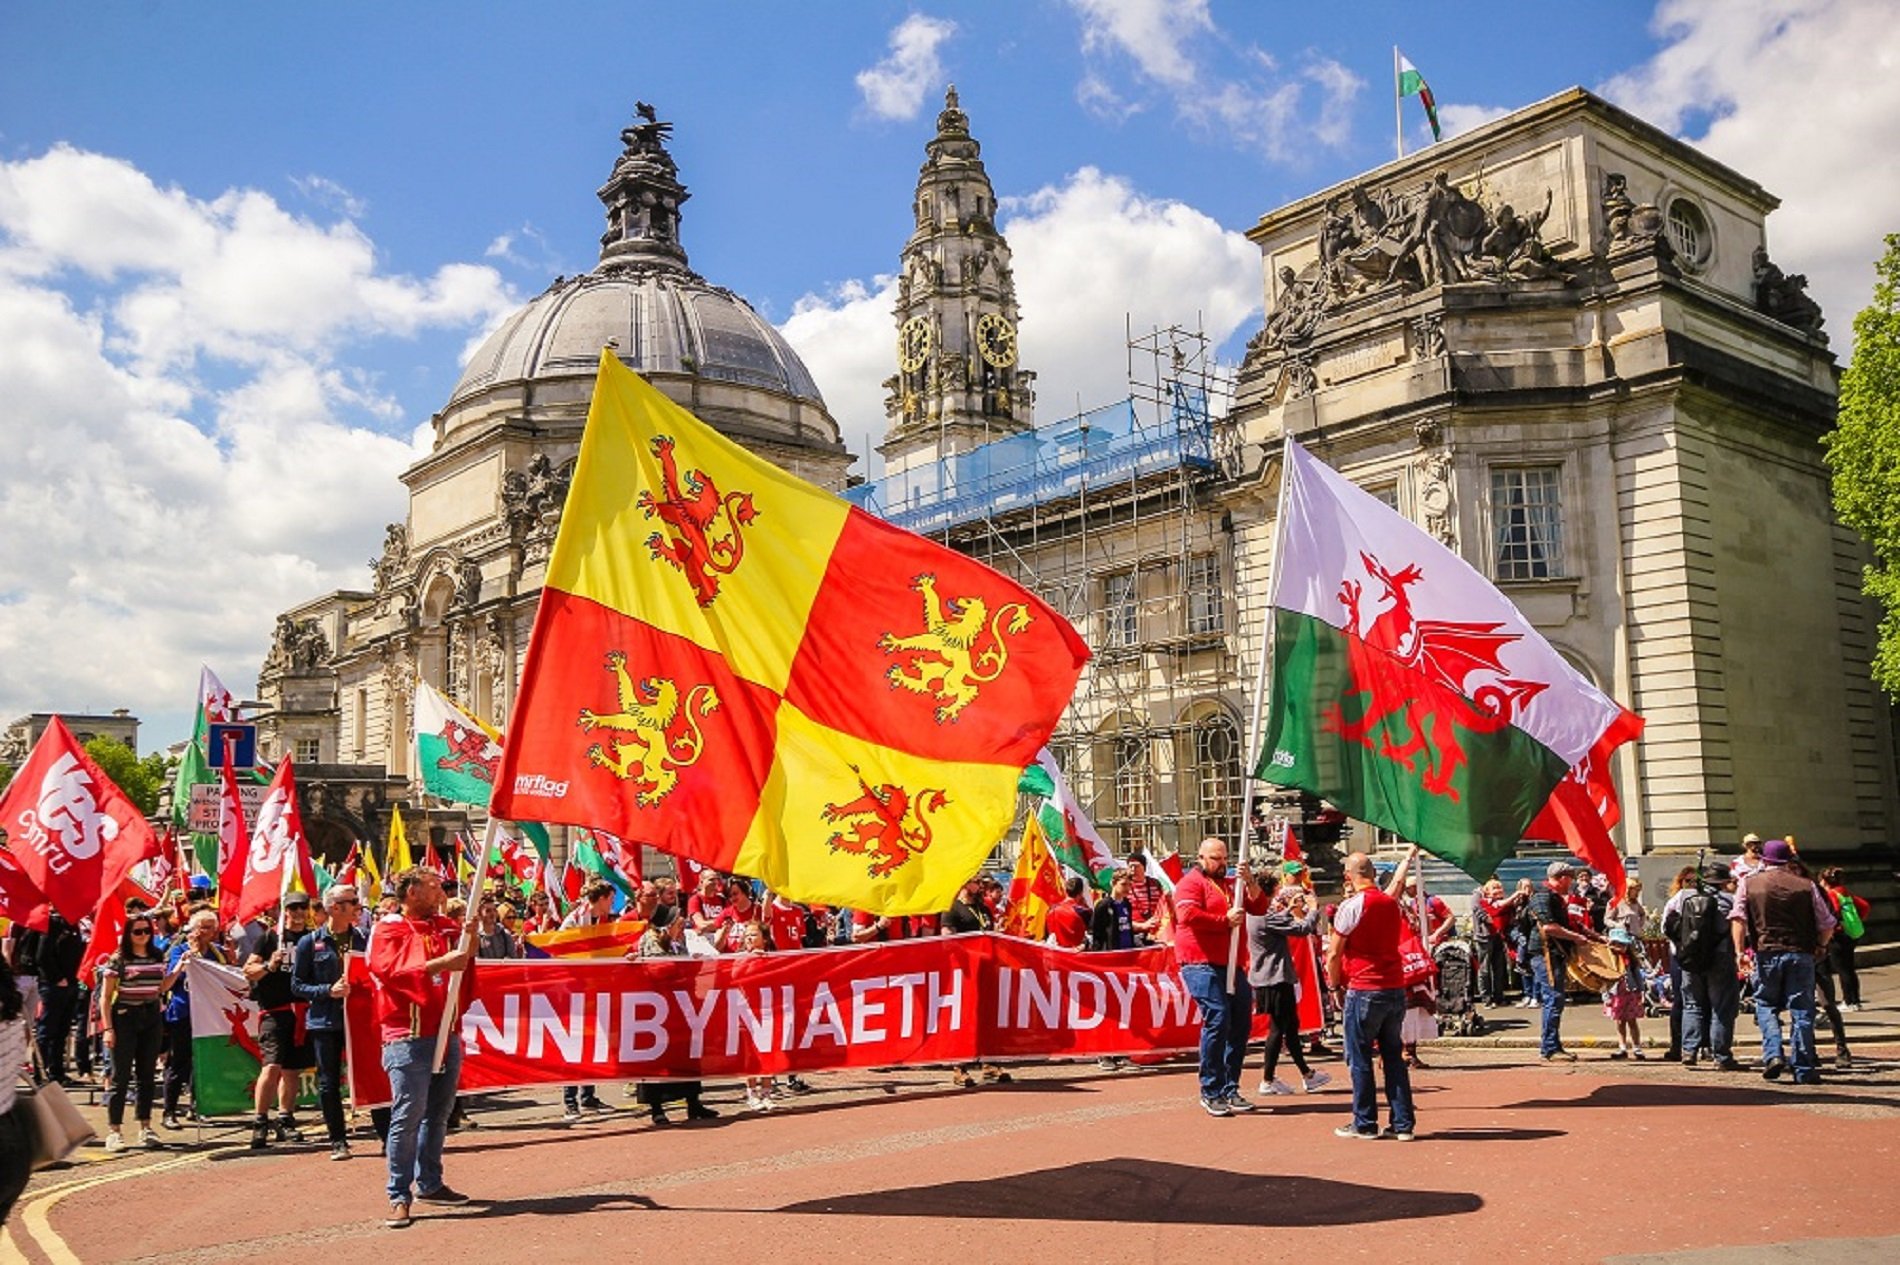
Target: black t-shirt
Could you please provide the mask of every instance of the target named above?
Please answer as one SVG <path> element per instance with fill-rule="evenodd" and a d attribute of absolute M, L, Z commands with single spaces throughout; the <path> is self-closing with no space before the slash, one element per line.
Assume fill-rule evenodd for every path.
<path fill-rule="evenodd" d="M 992 922 L 987 907 L 979 903 L 973 906 L 960 898 L 955 901 L 943 917 L 942 924 L 948 933 L 955 934 L 992 930 Z"/>
<path fill-rule="evenodd" d="M 282 969 L 267 970 L 265 974 L 250 984 L 250 999 L 262 1010 L 272 1010 L 290 1006 L 296 1001 L 291 986 L 290 957 L 287 953 Z M 267 964 L 278 946 L 278 937 L 275 929 L 264 931 L 251 952 L 262 962 Z"/>
<path fill-rule="evenodd" d="M 1568 904 L 1565 896 L 1546 886 L 1538 889 L 1534 892 L 1529 903 L 1529 910 L 1533 923 L 1530 941 L 1531 953 L 1548 952 L 1554 970 L 1559 969 L 1569 954 L 1571 941 L 1561 938 L 1546 938 L 1542 928 L 1550 924 L 1569 929 Z"/>

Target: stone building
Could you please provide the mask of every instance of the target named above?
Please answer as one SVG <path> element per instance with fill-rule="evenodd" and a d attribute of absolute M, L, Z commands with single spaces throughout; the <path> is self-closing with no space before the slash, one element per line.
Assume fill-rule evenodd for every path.
<path fill-rule="evenodd" d="M 1266 316 L 1237 375 L 1231 411 L 1209 418 L 1194 339 L 1164 331 L 1146 410 L 1116 442 L 1094 445 L 1101 414 L 1056 423 L 974 450 L 896 417 L 884 448 L 893 473 L 856 494 L 861 502 L 1010 571 L 1068 613 L 1098 652 L 1054 745 L 1098 819 L 1126 844 L 1147 838 L 1184 847 L 1237 816 L 1247 689 L 1258 668 L 1282 436 L 1293 436 L 1490 575 L 1583 674 L 1648 718 L 1645 741 L 1623 748 L 1616 771 L 1625 811 L 1619 837 L 1630 854 L 1734 845 L 1744 831 L 1796 835 L 1805 849 L 1871 855 L 1891 846 L 1897 820 L 1891 714 L 1867 676 L 1874 620 L 1857 588 L 1863 545 L 1832 518 L 1819 438 L 1833 423 L 1836 369 L 1816 306 L 1770 256 L 1766 220 L 1778 201 L 1753 181 L 1583 90 L 1572 90 L 1264 215 L 1248 234 L 1262 251 Z M 914 286 L 898 314 L 901 341 L 921 297 Z"/>
<path fill-rule="evenodd" d="M 98 715 L 61 712 L 38 712 L 19 717 L 0 729 L 0 762 L 16 767 L 23 763 L 56 714 L 82 745 L 98 737 L 112 738 L 137 753 L 139 721 L 128 709 L 120 708 L 108 714 Z"/>
<path fill-rule="evenodd" d="M 810 373 L 778 332 L 740 297 L 692 272 L 680 235 L 681 209 L 689 196 L 667 147 L 671 127 L 643 105 L 599 196 L 607 211 L 598 264 L 591 272 L 559 279 L 507 320 L 478 348 L 434 423 L 433 449 L 401 476 L 410 494 L 407 518 L 390 526 L 365 588 L 318 596 L 282 615 L 258 687 L 269 710 L 259 729 L 266 750 L 290 750 L 308 769 L 304 799 L 310 832 L 321 851 L 347 851 L 349 838 L 382 838 L 389 804 L 413 803 L 409 711 L 417 677 L 497 723 L 508 715 L 603 346 L 692 413 L 753 451 L 824 487 L 842 489 L 851 459 Z M 431 812 L 424 822 L 433 834 L 463 822 L 460 812 Z"/>

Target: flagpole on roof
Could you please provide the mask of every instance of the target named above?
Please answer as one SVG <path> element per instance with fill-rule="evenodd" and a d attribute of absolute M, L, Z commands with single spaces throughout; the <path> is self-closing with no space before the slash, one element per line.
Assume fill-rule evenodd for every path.
<path fill-rule="evenodd" d="M 1393 80 L 1395 97 L 1395 120 L 1397 157 L 1401 159 L 1405 156 L 1403 141 L 1403 111 L 1401 89 L 1400 49 L 1394 44 Z"/>

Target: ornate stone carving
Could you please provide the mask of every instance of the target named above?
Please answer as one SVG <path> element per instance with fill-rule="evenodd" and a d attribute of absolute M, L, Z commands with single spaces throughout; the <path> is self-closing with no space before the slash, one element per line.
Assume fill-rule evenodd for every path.
<path fill-rule="evenodd" d="M 546 558 L 556 533 L 572 474 L 572 462 L 557 469 L 545 453 L 536 453 L 523 471 L 509 471 L 503 477 L 502 496 L 511 538 L 522 547 L 524 562 L 531 563 Z"/>
<path fill-rule="evenodd" d="M 1318 386 L 1316 357 L 1309 352 L 1290 356 L 1286 362 L 1287 399 L 1295 399 L 1313 394 Z"/>
<path fill-rule="evenodd" d="M 1435 418 L 1420 418 L 1414 425 L 1415 436 L 1421 449 L 1435 448 L 1440 444 L 1443 431 L 1441 422 Z"/>
<path fill-rule="evenodd" d="M 263 666 L 265 674 L 303 674 L 316 671 L 330 653 L 329 642 L 316 618 L 298 620 L 286 614 L 278 617 L 273 636 L 273 643 Z"/>
<path fill-rule="evenodd" d="M 1765 245 L 1757 245 L 1751 257 L 1758 309 L 1771 317 L 1811 334 L 1820 334 L 1824 323 L 1823 313 L 1817 302 L 1806 293 L 1807 279 L 1804 274 L 1785 274 L 1769 257 Z"/>
<path fill-rule="evenodd" d="M 1455 549 L 1457 545 L 1452 488 L 1452 458 L 1448 451 L 1440 449 L 1424 453 L 1414 460 L 1414 468 L 1418 476 L 1418 503 L 1425 529 L 1447 547 Z M 1427 424 L 1421 423 L 1421 441 L 1424 441 L 1423 427 Z"/>
<path fill-rule="evenodd" d="M 506 678 L 508 655 L 503 631 L 505 626 L 504 619 L 496 613 L 487 620 L 481 632 L 477 634 L 474 645 L 473 655 L 476 668 L 499 686 Z"/>
<path fill-rule="evenodd" d="M 385 542 L 381 555 L 369 561 L 373 579 L 373 591 L 379 596 L 385 596 L 392 587 L 399 583 L 409 563 L 408 531 L 404 523 L 387 524 Z"/>
<path fill-rule="evenodd" d="M 479 603 L 483 584 L 483 576 L 481 566 L 471 559 L 464 558 L 457 565 L 455 604 L 461 607 L 471 607 Z"/>
<path fill-rule="evenodd" d="M 1430 312 L 1415 318 L 1412 325 L 1418 356 L 1425 359 L 1441 357 L 1448 353 L 1442 312 Z"/>
<path fill-rule="evenodd" d="M 470 666 L 470 651 L 464 629 L 458 625 L 444 628 L 447 688 L 450 697 L 466 706 L 472 701 Z"/>
<path fill-rule="evenodd" d="M 1571 263 L 1553 257 L 1541 236 L 1555 198 L 1548 190 L 1543 208 L 1523 216 L 1507 203 L 1490 210 L 1455 187 L 1441 170 L 1424 187 L 1405 194 L 1389 189 L 1375 195 L 1358 185 L 1326 204 L 1318 232 L 1319 259 L 1301 271 L 1281 267 L 1279 296 L 1261 331 L 1249 342 L 1241 376 L 1260 372 L 1276 355 L 1308 343 L 1326 319 L 1351 300 L 1390 291 L 1405 293 L 1436 285 L 1473 281 L 1512 284 L 1548 279 L 1573 280 Z"/>
<path fill-rule="evenodd" d="M 620 132 L 624 149 L 599 195 L 607 210 L 608 227 L 601 237 L 602 258 L 633 256 L 655 263 L 684 265 L 687 258 L 679 240 L 680 207 L 691 196 L 677 178 L 677 167 L 666 146 L 673 124 L 659 121 L 654 107 L 644 102 L 636 102 L 636 121 Z"/>
<path fill-rule="evenodd" d="M 1606 253 L 1614 253 L 1630 247 L 1652 247 L 1665 254 L 1672 250 L 1663 231 L 1665 220 L 1659 208 L 1651 204 L 1639 204 L 1629 195 L 1626 175 L 1619 172 L 1605 173 L 1601 205 L 1605 223 Z"/>
<path fill-rule="evenodd" d="M 410 706 L 417 674 L 413 657 L 405 650 L 398 650 L 385 660 L 382 673 L 382 686 L 385 702 L 385 715 L 387 723 L 394 727 L 398 715 L 405 714 Z M 406 740 L 407 735 L 392 734 L 390 740 L 392 744 Z"/>

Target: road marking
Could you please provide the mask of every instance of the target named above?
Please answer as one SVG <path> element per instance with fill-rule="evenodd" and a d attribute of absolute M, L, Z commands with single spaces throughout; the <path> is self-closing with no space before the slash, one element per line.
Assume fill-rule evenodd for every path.
<path fill-rule="evenodd" d="M 108 1173 L 80 1178 L 39 1192 L 25 1203 L 18 1224 L 23 1241 L 34 1246 L 55 1265 L 81 1265 L 80 1260 L 50 1224 L 50 1210 L 68 1195 L 119 1181 L 169 1170 L 204 1160 L 218 1151 L 237 1148 L 215 1148 L 210 1151 L 195 1153 L 140 1166 L 120 1168 Z M 17 1252 L 17 1245 L 9 1238 L 0 1241 Z"/>

